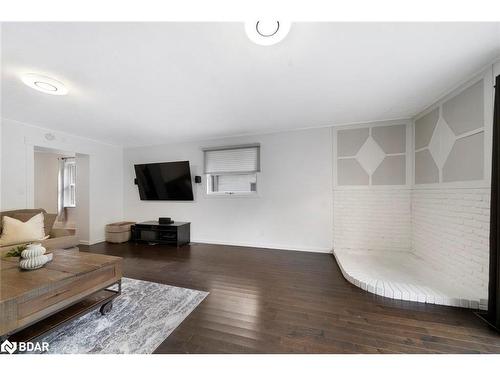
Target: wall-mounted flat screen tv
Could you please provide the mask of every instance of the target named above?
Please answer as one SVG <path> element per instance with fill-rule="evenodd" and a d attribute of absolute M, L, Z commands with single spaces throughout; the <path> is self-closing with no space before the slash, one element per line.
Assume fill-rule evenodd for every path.
<path fill-rule="evenodd" d="M 173 200 L 180 201 L 193 200 L 193 195 L 190 168 L 188 161 L 177 161 L 175 162 L 169 162 L 145 164 L 134 165 L 136 176 L 136 180 L 139 190 L 140 200 Z"/>

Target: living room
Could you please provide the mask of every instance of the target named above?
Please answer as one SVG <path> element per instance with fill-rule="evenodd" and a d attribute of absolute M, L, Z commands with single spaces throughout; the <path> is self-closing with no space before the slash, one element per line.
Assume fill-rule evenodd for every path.
<path fill-rule="evenodd" d="M 289 22 L 280 17 L 240 22 L 1 22 L 1 105 L 0 160 L 1 350 L 5 353 L 74 354 L 465 354 L 500 353 L 500 254 L 497 250 L 498 133 L 500 58 L 500 22 Z"/>

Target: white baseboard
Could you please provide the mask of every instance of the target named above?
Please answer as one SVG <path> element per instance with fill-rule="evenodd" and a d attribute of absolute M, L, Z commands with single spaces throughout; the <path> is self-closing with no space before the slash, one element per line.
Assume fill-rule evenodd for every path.
<path fill-rule="evenodd" d="M 191 243 L 198 243 L 207 244 L 222 245 L 233 246 L 250 247 L 262 249 L 271 249 L 287 251 L 298 251 L 320 253 L 334 253 L 332 248 L 302 247 L 295 247 L 287 245 L 267 244 L 260 244 L 241 242 L 233 242 L 221 241 L 198 239 L 191 239 Z M 93 245 L 98 243 L 105 242 L 105 238 L 101 240 L 93 241 L 92 242 L 86 241 L 80 241 L 80 244 L 85 245 Z"/>
<path fill-rule="evenodd" d="M 287 245 L 271 244 L 260 244 L 241 242 L 232 242 L 211 240 L 197 239 L 191 239 L 191 243 L 199 243 L 221 245 L 249 247 L 268 249 L 272 249 L 288 251 L 301 251 L 305 252 L 326 253 L 332 253 L 334 249 L 330 248 L 304 247 L 296 247 Z"/>
<path fill-rule="evenodd" d="M 105 242 L 105 239 L 98 239 L 100 240 L 91 241 L 81 240 L 78 242 L 82 245 L 88 245 L 88 246 L 97 244 L 98 243 Z"/>

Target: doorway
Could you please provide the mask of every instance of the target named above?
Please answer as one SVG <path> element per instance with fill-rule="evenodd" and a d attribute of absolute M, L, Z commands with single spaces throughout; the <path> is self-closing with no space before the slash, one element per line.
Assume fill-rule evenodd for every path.
<path fill-rule="evenodd" d="M 34 208 L 43 208 L 49 213 L 58 214 L 53 228 L 67 231 L 71 234 L 77 234 L 83 244 L 88 242 L 89 225 L 88 216 L 88 155 L 48 148 L 34 146 L 34 170 L 33 191 L 34 199 L 33 204 Z"/>

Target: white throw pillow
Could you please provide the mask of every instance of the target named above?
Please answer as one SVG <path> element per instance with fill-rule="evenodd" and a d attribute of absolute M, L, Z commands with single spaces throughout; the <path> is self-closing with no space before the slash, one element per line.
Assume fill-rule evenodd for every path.
<path fill-rule="evenodd" d="M 0 246 L 5 246 L 19 244 L 46 239 L 44 228 L 44 216 L 42 212 L 30 218 L 27 222 L 23 222 L 17 219 L 6 216 L 3 217 L 3 230 L 0 239 Z"/>

